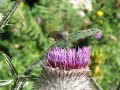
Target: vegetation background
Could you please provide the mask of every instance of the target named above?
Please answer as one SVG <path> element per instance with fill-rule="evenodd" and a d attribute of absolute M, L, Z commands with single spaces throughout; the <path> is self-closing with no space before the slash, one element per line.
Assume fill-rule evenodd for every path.
<path fill-rule="evenodd" d="M 34 61 L 38 59 L 42 52 L 48 48 L 55 41 L 50 41 L 47 36 L 49 32 L 54 31 L 64 30 L 68 30 L 70 33 L 86 29 L 93 28 L 97 28 L 101 29 L 103 33 L 100 33 L 91 37 L 85 38 L 84 40 L 80 40 L 74 43 L 73 46 L 74 47 L 80 46 L 81 47 L 85 45 L 90 45 L 92 48 L 90 67 L 92 71 L 91 76 L 95 77 L 97 81 L 104 90 L 115 90 L 115 89 L 120 79 L 120 44 L 120 0 L 87 0 L 89 1 L 83 0 L 76 0 L 76 2 L 73 0 L 26 0 L 26 2 L 21 3 L 11 18 L 10 22 L 8 23 L 11 24 L 3 28 L 2 32 L 0 34 L 0 51 L 2 51 L 9 55 L 14 65 L 20 74 Z M 11 75 L 9 71 L 2 55 L 0 55 L 0 80 L 7 79 L 12 79 Z M 0 21 L 2 17 L 10 7 L 14 1 L 15 0 L 0 0 Z M 11 87 L 9 86 L 5 87 L 0 87 L 0 90 L 7 90 Z M 31 87 L 28 87 L 24 90 L 30 90 Z"/>

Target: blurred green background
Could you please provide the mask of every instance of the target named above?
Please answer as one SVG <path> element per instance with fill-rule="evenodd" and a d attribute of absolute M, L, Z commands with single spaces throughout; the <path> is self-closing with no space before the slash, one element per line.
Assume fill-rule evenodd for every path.
<path fill-rule="evenodd" d="M 93 28 L 97 28 L 101 29 L 103 33 L 101 37 L 97 38 L 97 36 L 92 36 L 87 38 L 83 40 L 80 40 L 74 43 L 74 47 L 79 46 L 90 45 L 92 48 L 91 60 L 90 65 L 92 72 L 90 75 L 96 78 L 96 80 L 99 84 L 104 90 L 115 90 L 117 84 L 120 80 L 120 35 L 120 0 L 66 0 L 26 0 L 26 2 L 21 3 L 11 18 L 11 19 L 8 26 L 4 27 L 2 33 L 0 33 L 0 51 L 2 51 L 9 55 L 14 65 L 21 75 L 26 68 L 26 67 L 30 65 L 33 61 L 37 60 L 43 51 L 50 47 L 50 45 L 54 42 L 49 40 L 47 36 L 49 32 L 54 31 L 64 30 L 68 30 L 70 33 L 86 29 Z M 7 79 L 12 79 L 11 75 L 9 71 L 2 55 L 0 55 L 0 80 Z M 0 20 L 5 13 L 9 8 L 14 1 L 15 0 L 1 0 L 0 5 Z M 10 86 L 0 88 L 0 90 L 9 90 Z M 24 90 L 30 90 L 31 87 L 29 87 Z"/>

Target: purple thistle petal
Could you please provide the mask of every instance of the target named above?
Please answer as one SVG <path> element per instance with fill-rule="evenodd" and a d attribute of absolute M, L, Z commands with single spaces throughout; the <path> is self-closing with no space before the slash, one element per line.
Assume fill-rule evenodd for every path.
<path fill-rule="evenodd" d="M 88 47 L 84 47 L 81 49 L 83 49 L 82 53 L 83 51 L 83 64 L 85 68 L 88 64 L 89 59 L 90 61 L 90 48 Z"/>
<path fill-rule="evenodd" d="M 81 48 L 80 49 L 79 47 L 77 52 L 76 49 L 70 48 L 65 49 L 56 47 L 51 48 L 48 53 L 48 61 L 49 65 L 50 65 L 54 68 L 58 68 L 60 69 L 67 70 L 81 68 L 85 68 L 87 66 L 90 59 L 90 47 L 85 46 Z"/>
<path fill-rule="evenodd" d="M 77 64 L 79 67 L 80 69 L 83 65 L 83 58 L 82 49 L 80 48 L 78 48 L 77 57 Z"/>

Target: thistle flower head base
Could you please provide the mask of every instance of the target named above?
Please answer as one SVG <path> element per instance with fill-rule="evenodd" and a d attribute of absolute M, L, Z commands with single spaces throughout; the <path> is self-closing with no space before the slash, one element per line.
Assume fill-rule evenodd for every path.
<path fill-rule="evenodd" d="M 87 67 L 83 69 L 78 69 L 66 70 L 62 70 L 57 68 L 53 68 L 49 66 L 45 65 L 42 65 L 43 71 L 42 70 L 42 75 L 37 79 L 36 80 L 34 84 L 34 89 L 37 90 L 92 90 L 90 86 L 89 85 L 89 78 L 85 75 L 89 72 L 90 72 L 89 68 Z"/>

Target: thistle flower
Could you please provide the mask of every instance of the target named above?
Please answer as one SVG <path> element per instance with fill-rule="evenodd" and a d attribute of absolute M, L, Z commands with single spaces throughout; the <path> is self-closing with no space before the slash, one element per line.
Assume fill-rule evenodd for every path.
<path fill-rule="evenodd" d="M 86 47 L 80 48 L 78 48 L 77 52 L 76 49 L 70 48 L 65 49 L 63 48 L 54 47 L 49 50 L 48 55 L 47 62 L 42 65 L 43 70 L 42 71 L 40 77 L 36 78 L 34 82 L 34 90 L 99 90 L 95 88 L 92 87 L 94 86 L 90 84 L 90 80 L 87 76 L 87 73 L 90 72 L 88 65 L 88 64 L 90 57 L 90 47 L 84 46 Z"/>
<path fill-rule="evenodd" d="M 87 66 L 90 59 L 90 47 L 84 46 L 86 47 L 80 48 L 79 47 L 77 52 L 76 49 L 71 49 L 73 48 L 66 49 L 55 47 L 51 49 L 48 53 L 48 62 L 49 66 L 54 67 L 52 68 L 57 68 L 65 70 L 76 69 L 85 68 Z"/>

